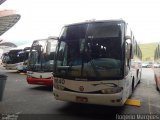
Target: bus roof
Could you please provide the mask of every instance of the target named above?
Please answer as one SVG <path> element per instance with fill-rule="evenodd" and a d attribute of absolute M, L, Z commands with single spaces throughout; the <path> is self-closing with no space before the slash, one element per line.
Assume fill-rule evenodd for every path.
<path fill-rule="evenodd" d="M 94 23 L 105 22 L 109 22 L 113 23 L 111 22 L 116 23 L 127 23 L 122 19 L 117 19 L 113 20 L 90 20 L 83 22 L 76 23 L 65 25 L 65 27 L 75 25 L 83 24 Z"/>
<path fill-rule="evenodd" d="M 38 41 L 49 40 L 54 39 L 52 40 L 57 40 L 51 37 L 50 38 L 42 39 L 38 39 L 33 41 L 33 42 Z"/>
<path fill-rule="evenodd" d="M 15 48 L 9 49 L 12 50 L 23 50 L 24 48 L 31 47 L 32 43 L 26 43 L 28 44 L 21 45 Z"/>

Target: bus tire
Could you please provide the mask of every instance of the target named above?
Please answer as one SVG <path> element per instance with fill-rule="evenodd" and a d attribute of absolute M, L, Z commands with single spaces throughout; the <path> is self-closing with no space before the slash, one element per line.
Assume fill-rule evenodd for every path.
<path fill-rule="evenodd" d="M 160 89 L 159 89 L 157 81 L 156 82 L 156 87 L 157 91 L 160 91 Z"/>
<path fill-rule="evenodd" d="M 157 78 L 155 74 L 154 73 L 155 84 L 156 82 L 156 87 L 157 91 L 160 91 L 159 86 L 158 88 Z"/>
<path fill-rule="evenodd" d="M 160 88 L 159 90 L 157 83 L 156 86 L 157 91 L 160 91 Z"/>
<path fill-rule="evenodd" d="M 141 75 L 142 73 L 140 71 L 140 75 L 138 83 L 139 85 L 141 82 Z"/>
<path fill-rule="evenodd" d="M 133 93 L 134 87 L 134 77 L 133 77 L 131 86 L 130 91 L 129 99 L 130 97 L 131 99 L 131 97 Z"/>

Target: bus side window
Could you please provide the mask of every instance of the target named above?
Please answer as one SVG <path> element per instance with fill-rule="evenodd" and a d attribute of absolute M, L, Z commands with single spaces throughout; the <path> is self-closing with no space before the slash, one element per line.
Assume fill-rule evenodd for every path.
<path fill-rule="evenodd" d="M 129 39 L 127 39 L 125 45 L 125 57 L 126 55 L 125 60 L 126 73 L 127 75 L 131 66 L 131 40 Z"/>

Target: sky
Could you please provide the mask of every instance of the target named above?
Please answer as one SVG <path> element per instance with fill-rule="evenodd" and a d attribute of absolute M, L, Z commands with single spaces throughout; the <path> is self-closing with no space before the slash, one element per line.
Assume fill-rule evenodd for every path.
<path fill-rule="evenodd" d="M 72 23 L 83 22 L 87 20 L 94 19 L 99 20 L 118 19 L 122 19 L 126 21 L 130 26 L 138 43 L 143 43 L 160 42 L 160 13 L 159 15 L 160 7 L 160 0 L 8 0 L 0 6 L 0 10 L 9 9 L 16 10 L 21 16 L 20 21 L 14 26 L 0 37 L 6 41 L 9 41 L 18 44 L 22 44 L 26 43 L 31 42 L 36 39 L 41 39 L 46 38 L 50 36 L 59 36 L 60 33 L 63 26 Z"/>

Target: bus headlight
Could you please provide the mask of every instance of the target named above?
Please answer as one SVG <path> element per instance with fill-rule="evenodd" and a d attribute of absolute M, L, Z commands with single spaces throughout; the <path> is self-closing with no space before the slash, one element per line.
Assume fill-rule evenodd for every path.
<path fill-rule="evenodd" d="M 122 87 L 115 87 L 113 88 L 109 88 L 101 90 L 102 93 L 105 94 L 113 94 L 121 92 L 123 89 Z"/>
<path fill-rule="evenodd" d="M 65 87 L 61 85 L 55 85 L 54 83 L 54 88 L 58 89 L 59 90 L 64 90 Z"/>
<path fill-rule="evenodd" d="M 33 72 L 31 71 L 27 71 L 27 74 L 33 74 Z"/>

